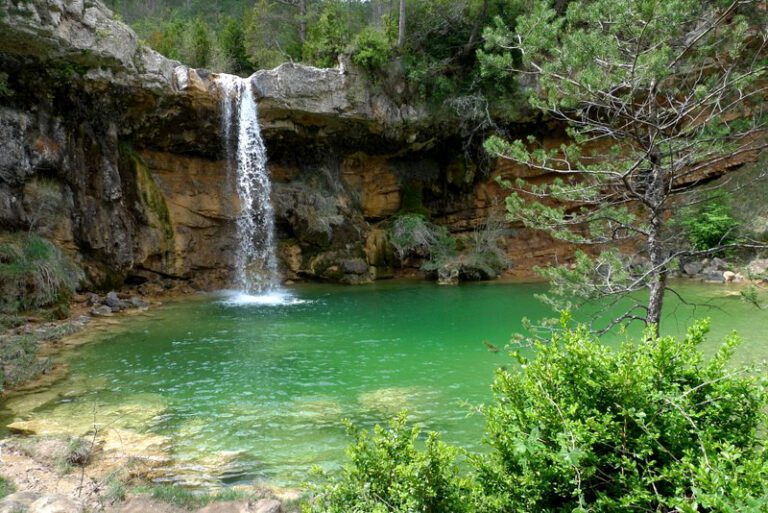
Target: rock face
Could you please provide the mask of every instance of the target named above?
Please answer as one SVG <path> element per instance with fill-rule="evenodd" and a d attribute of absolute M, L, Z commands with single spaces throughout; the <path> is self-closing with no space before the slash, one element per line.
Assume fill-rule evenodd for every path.
<path fill-rule="evenodd" d="M 220 287 L 229 281 L 236 245 L 234 220 L 239 208 L 223 150 L 219 93 L 213 73 L 188 68 L 143 46 L 131 29 L 114 19 L 108 9 L 95 0 L 33 0 L 0 3 L 0 66 L 8 88 L 0 88 L 0 229 L 36 231 L 55 242 L 83 267 L 92 286 L 109 289 L 127 280 L 137 282 L 157 277 L 183 279 L 200 288 Z M 530 177 L 530 169 L 499 164 L 483 171 L 464 152 L 458 125 L 434 120 L 424 105 L 413 105 L 370 88 L 360 73 L 343 61 L 337 69 L 321 69 L 291 64 L 257 72 L 249 79 L 256 94 L 272 179 L 283 276 L 360 283 L 391 275 L 393 260 L 386 233 L 388 218 L 403 210 L 429 212 L 433 220 L 460 237 L 479 229 L 491 214 L 502 212 L 504 194 L 494 177 Z M 506 234 L 506 251 L 519 271 L 569 255 L 570 247 L 517 227 Z M 553 141 L 563 136 L 554 130 Z"/>

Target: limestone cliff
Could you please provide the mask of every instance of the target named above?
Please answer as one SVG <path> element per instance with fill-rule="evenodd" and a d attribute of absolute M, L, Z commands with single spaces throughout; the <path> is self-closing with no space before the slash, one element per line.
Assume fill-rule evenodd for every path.
<path fill-rule="evenodd" d="M 95 0 L 31 0 L 0 3 L 0 71 L 7 76 L 7 87 L 0 89 L 0 229 L 35 230 L 54 241 L 81 264 L 94 287 L 162 276 L 186 279 L 203 288 L 222 286 L 229 278 L 235 243 L 234 217 L 239 208 L 224 158 L 219 112 L 220 100 L 213 73 L 184 66 L 144 47 L 130 28 L 115 20 L 108 9 Z M 471 234 L 494 212 L 502 212 L 503 196 L 493 177 L 527 177 L 531 172 L 518 166 L 486 164 L 484 168 L 466 154 L 457 122 L 439 124 L 424 106 L 404 103 L 372 88 L 361 74 L 342 62 L 336 69 L 321 69 L 291 64 L 257 72 L 250 79 L 256 93 L 272 178 L 284 275 L 357 283 L 391 274 L 392 256 L 385 237 L 387 220 L 405 207 L 422 209 L 460 238 Z M 518 271 L 570 254 L 569 248 L 520 228 L 509 228 L 506 233 L 506 250 Z M 535 129 L 557 143 L 563 132 L 558 127 L 520 126 L 518 132 Z"/>
<path fill-rule="evenodd" d="M 109 10 L 96 1 L 35 0 L 28 2 L 4 2 L 0 7 L 0 68 L 7 76 L 7 94 L 0 96 L 0 222 L 5 230 L 35 229 L 56 242 L 85 268 L 93 286 L 110 286 L 132 277 L 170 276 L 194 280 L 201 286 L 217 286 L 227 280 L 235 246 L 233 217 L 238 207 L 223 158 L 218 95 L 211 73 L 187 68 L 143 46 L 131 30 L 113 18 Z M 363 77 L 348 68 L 323 69 L 287 64 L 252 75 L 270 160 L 283 263 L 288 275 L 362 283 L 385 271 L 389 264 L 383 231 L 374 226 L 399 210 L 405 188 L 417 188 L 457 230 L 471 227 L 472 219 L 482 217 L 476 201 L 464 199 L 476 179 L 462 176 L 456 184 L 443 172 L 461 156 L 454 134 L 443 129 L 440 138 L 424 107 L 396 103 L 385 95 L 373 93 Z M 444 196 L 448 188 L 457 194 Z"/>

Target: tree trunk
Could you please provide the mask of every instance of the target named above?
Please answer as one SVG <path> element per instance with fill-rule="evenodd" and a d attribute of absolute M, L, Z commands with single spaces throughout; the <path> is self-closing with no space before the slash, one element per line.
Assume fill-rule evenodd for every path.
<path fill-rule="evenodd" d="M 405 45 L 405 31 L 406 11 L 405 0 L 400 0 L 399 7 L 399 13 L 398 36 L 398 47 L 401 48 Z"/>
<path fill-rule="evenodd" d="M 646 318 L 646 324 L 654 327 L 654 331 L 658 336 L 660 324 L 663 302 L 667 281 L 667 264 L 662 232 L 664 221 L 663 203 L 666 183 L 664 169 L 656 164 L 650 175 L 646 197 L 651 212 L 651 217 L 647 243 L 651 268 L 650 275 L 648 308 Z M 655 153 L 651 152 L 653 161 Z"/>
<path fill-rule="evenodd" d="M 654 327 L 654 331 L 658 336 L 659 332 L 664 295 L 666 289 L 667 277 L 667 269 L 663 262 L 665 258 L 657 235 L 652 227 L 651 234 L 648 240 L 651 264 L 653 268 L 650 278 L 648 308 L 646 318 L 646 324 Z"/>
<path fill-rule="evenodd" d="M 306 7 L 306 0 L 299 0 L 298 4 L 299 16 L 300 19 L 299 24 L 299 40 L 302 45 L 305 43 L 307 30 Z"/>

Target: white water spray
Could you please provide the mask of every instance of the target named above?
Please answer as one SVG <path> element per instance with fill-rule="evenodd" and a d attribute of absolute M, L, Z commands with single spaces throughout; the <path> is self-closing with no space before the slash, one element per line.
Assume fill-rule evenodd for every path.
<path fill-rule="evenodd" d="M 242 293 L 252 295 L 268 295 L 277 289 L 280 281 L 277 264 L 275 241 L 274 212 L 270 197 L 271 191 L 271 182 L 266 168 L 267 156 L 259 125 L 256 103 L 252 92 L 250 80 L 231 75 L 222 74 L 217 76 L 217 82 L 221 90 L 223 135 L 227 156 L 229 175 L 233 174 L 240 203 L 240 211 L 237 217 L 238 246 L 235 261 L 235 284 Z"/>

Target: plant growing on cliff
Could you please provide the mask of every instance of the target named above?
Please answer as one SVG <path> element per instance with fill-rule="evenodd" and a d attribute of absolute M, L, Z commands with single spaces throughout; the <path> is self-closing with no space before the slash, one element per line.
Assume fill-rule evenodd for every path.
<path fill-rule="evenodd" d="M 54 315 L 61 317 L 67 313 L 69 299 L 82 278 L 82 272 L 74 265 L 50 242 L 34 234 L 21 234 L 12 236 L 6 236 L 0 239 L 0 313 L 9 314 L 39 308 L 54 307 Z"/>
<path fill-rule="evenodd" d="M 637 319 L 658 327 L 669 270 L 678 257 L 703 256 L 729 245 L 692 251 L 681 249 L 681 242 L 668 228 L 668 220 L 689 201 L 692 189 L 748 153 L 765 149 L 766 116 L 764 109 L 767 48 L 766 11 L 757 0 L 725 2 L 692 0 L 577 0 L 553 3 L 545 0 L 524 0 L 526 15 L 519 17 L 514 31 L 499 20 L 484 33 L 489 51 L 480 55 L 486 70 L 532 77 L 530 102 L 548 117 L 562 122 L 570 141 L 557 147 L 546 147 L 533 136 L 509 142 L 494 136 L 485 143 L 488 152 L 524 165 L 551 179 L 547 181 L 506 183 L 513 191 L 506 201 L 510 218 L 577 245 L 635 244 L 638 256 L 632 264 L 615 252 L 592 258 L 583 253 L 579 262 L 590 271 L 578 277 L 567 267 L 548 273 L 564 296 L 554 299 L 561 309 L 569 306 L 568 297 L 580 304 L 609 296 L 617 300 L 641 289 L 648 292 L 648 301 L 638 301 L 610 322 L 609 326 Z"/>

